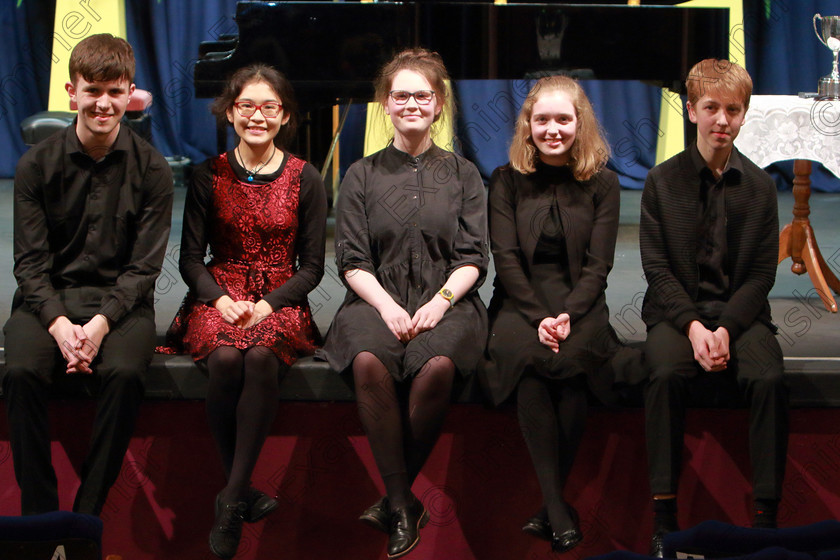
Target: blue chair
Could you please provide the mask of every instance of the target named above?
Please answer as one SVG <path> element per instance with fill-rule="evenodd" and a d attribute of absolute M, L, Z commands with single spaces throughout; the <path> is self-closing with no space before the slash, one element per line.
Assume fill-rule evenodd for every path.
<path fill-rule="evenodd" d="M 19 560 L 43 560 L 55 557 L 57 551 L 62 552 L 67 560 L 101 560 L 101 545 L 103 526 L 101 519 L 90 515 L 59 511 L 44 514 L 18 517 L 0 516 L 0 558 Z"/>
<path fill-rule="evenodd" d="M 806 553 L 813 557 L 822 551 L 840 548 L 840 521 L 828 520 L 809 525 L 782 529 L 761 529 L 741 527 L 718 521 L 705 521 L 692 528 L 666 535 L 664 541 L 664 556 L 674 558 L 681 554 L 698 555 L 708 558 L 720 558 L 747 555 L 769 547 L 778 547 L 792 551 Z"/>
<path fill-rule="evenodd" d="M 788 550 L 778 547 L 768 547 L 750 554 L 722 559 L 718 560 L 815 560 L 807 553 Z M 649 556 L 639 554 L 627 551 L 616 551 L 604 555 L 591 557 L 586 560 L 650 560 Z M 701 555 L 680 555 L 679 559 L 696 558 L 705 558 Z M 666 552 L 665 558 L 672 558 Z M 839 560 L 835 558 L 825 560 Z"/>

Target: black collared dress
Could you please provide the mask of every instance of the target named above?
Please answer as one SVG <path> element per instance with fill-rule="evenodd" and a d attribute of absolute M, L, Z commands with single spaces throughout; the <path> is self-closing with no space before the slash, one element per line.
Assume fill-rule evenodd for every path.
<path fill-rule="evenodd" d="M 328 332 L 325 345 L 316 355 L 328 361 L 334 370 L 345 372 L 359 352 L 368 351 L 375 355 L 398 381 L 414 377 L 429 359 L 435 356 L 449 356 L 463 376 L 474 370 L 483 350 L 487 332 L 486 311 L 477 291 L 485 276 L 488 262 L 485 189 L 476 166 L 463 158 L 434 146 L 419 156 L 411 156 L 391 146 L 354 163 L 343 180 L 336 208 L 336 264 L 343 280 L 346 272 L 360 269 L 373 274 L 391 297 L 411 315 L 433 297 L 456 268 L 470 265 L 478 268 L 481 276 L 469 293 L 448 310 L 434 329 L 422 333 L 406 344 L 401 343 L 384 323 L 376 310 L 349 288 Z"/>

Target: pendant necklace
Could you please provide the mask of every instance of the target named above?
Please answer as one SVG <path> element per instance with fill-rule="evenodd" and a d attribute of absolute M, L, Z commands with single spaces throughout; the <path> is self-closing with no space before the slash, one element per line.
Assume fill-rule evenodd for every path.
<path fill-rule="evenodd" d="M 273 158 L 275 154 L 276 150 L 276 145 L 272 144 L 273 148 L 271 156 L 264 162 L 259 162 L 257 166 L 252 169 L 254 170 L 248 170 L 245 164 L 238 147 L 235 150 L 235 154 L 238 158 L 243 168 L 246 172 L 248 174 L 247 179 L 248 182 L 253 182 L 254 176 L 268 164 Z"/>

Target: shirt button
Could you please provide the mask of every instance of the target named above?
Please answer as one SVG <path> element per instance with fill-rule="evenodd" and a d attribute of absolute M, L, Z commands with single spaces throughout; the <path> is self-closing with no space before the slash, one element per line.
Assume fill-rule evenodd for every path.
<path fill-rule="evenodd" d="M 412 255 L 414 259 L 418 259 L 419 257 L 419 253 L 415 253 L 417 252 L 413 253 Z"/>
<path fill-rule="evenodd" d="M 413 199 L 417 199 L 417 195 L 413 195 L 412 197 Z"/>
<path fill-rule="evenodd" d="M 96 231 L 96 227 L 95 224 L 91 224 L 90 226 L 89 224 L 89 230 L 90 232 L 94 232 Z"/>

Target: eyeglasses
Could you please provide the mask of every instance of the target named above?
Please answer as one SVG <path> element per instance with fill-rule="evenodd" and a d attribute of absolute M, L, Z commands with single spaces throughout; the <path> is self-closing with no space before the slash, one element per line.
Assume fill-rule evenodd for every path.
<path fill-rule="evenodd" d="M 252 117 L 258 109 L 261 113 L 264 118 L 274 118 L 280 115 L 283 105 L 275 102 L 270 102 L 259 105 L 249 101 L 242 101 L 233 103 L 241 117 Z"/>
<path fill-rule="evenodd" d="M 394 90 L 389 92 L 389 95 L 396 105 L 405 105 L 412 96 L 418 105 L 428 105 L 432 100 L 435 94 L 434 90 L 419 90 L 414 92 L 410 92 L 402 90 Z"/>

